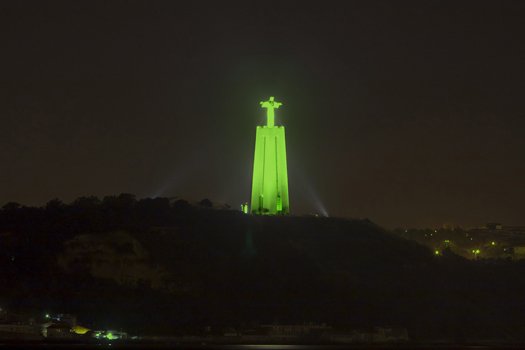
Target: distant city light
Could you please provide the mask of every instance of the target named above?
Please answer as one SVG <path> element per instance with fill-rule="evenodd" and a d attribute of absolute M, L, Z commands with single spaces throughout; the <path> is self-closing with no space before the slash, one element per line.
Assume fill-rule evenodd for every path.
<path fill-rule="evenodd" d="M 77 334 L 81 335 L 85 334 L 91 330 L 87 328 L 79 325 L 76 325 L 72 327 L 72 331 Z"/>
<path fill-rule="evenodd" d="M 99 338 L 102 336 L 102 332 L 101 331 L 98 331 L 94 332 L 94 337 L 98 339 Z"/>

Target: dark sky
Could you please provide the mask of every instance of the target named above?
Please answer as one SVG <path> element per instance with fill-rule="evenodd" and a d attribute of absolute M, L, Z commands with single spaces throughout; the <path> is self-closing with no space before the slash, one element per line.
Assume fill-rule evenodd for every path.
<path fill-rule="evenodd" d="M 479 225 L 495 220 L 511 225 L 525 224 L 525 1 L 410 1 L 285 2 L 105 1 L 12 1 L 0 2 L 0 202 L 14 201 L 39 206 L 56 197 L 68 202 L 81 195 L 105 195 L 126 192 L 143 196 L 177 196 L 191 200 L 206 198 L 236 206 L 249 198 L 256 125 L 265 119 L 258 102 L 272 95 L 285 104 L 277 111 L 277 120 L 286 126 L 292 212 L 299 214 L 325 210 L 332 216 L 367 218 L 387 227 L 408 226 Z"/>

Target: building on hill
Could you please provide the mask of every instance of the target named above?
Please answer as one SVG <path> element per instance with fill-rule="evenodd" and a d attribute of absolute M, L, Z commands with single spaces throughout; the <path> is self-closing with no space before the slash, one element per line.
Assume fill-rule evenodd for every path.
<path fill-rule="evenodd" d="M 71 330 L 71 326 L 64 322 L 57 322 L 59 323 L 54 323 L 45 328 L 45 336 L 46 338 L 55 339 L 69 339 L 74 337 L 75 335 Z"/>
<path fill-rule="evenodd" d="M 333 328 L 324 323 L 320 324 L 314 323 L 306 323 L 304 324 L 281 324 L 261 325 L 261 329 L 264 330 L 267 335 L 274 336 L 281 336 L 286 337 L 291 336 L 295 337 L 300 336 L 314 335 L 319 335 Z"/>
<path fill-rule="evenodd" d="M 369 343 L 367 344 L 376 343 L 398 343 L 407 342 L 409 339 L 407 329 L 402 327 L 375 327 L 374 329 L 364 330 L 360 330 L 356 329 L 344 331 L 335 331 L 327 334 L 324 338 L 332 343 L 347 344 L 362 344 Z"/>
<path fill-rule="evenodd" d="M 486 229 L 493 230 L 501 230 L 503 229 L 503 225 L 500 223 L 487 223 L 485 227 Z"/>

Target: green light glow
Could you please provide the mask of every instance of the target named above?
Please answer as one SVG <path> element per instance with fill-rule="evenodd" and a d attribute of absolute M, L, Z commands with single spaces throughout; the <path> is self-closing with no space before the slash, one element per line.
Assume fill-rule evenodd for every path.
<path fill-rule="evenodd" d="M 274 110 L 279 108 L 283 104 L 274 100 L 274 97 L 270 97 L 268 101 L 261 102 L 261 107 L 267 109 L 267 125 L 263 126 L 258 126 L 256 130 L 256 137 L 252 186 L 251 209 L 251 214 L 257 214 L 280 215 L 289 213 L 288 182 L 285 137 L 285 130 L 284 126 L 274 126 L 275 117 Z"/>
<path fill-rule="evenodd" d="M 274 109 L 278 109 L 282 104 L 282 103 L 274 101 L 274 96 L 270 97 L 268 101 L 264 101 L 260 102 L 261 107 L 267 109 L 267 127 L 274 127 L 274 122 L 275 118 Z"/>

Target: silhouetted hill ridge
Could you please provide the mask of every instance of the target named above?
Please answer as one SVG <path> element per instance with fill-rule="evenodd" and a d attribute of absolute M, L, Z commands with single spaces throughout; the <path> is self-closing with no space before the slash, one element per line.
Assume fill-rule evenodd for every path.
<path fill-rule="evenodd" d="M 474 262 L 461 259 L 453 255 L 437 257 L 427 248 L 394 235 L 367 220 L 306 217 L 265 217 L 245 215 L 237 211 L 211 209 L 165 198 L 137 200 L 130 194 L 103 198 L 85 197 L 67 205 L 55 200 L 42 208 L 29 208 L 10 203 L 0 211 L 1 259 L 2 272 L 0 286 L 2 302 L 12 308 L 50 309 L 55 311 L 76 313 L 85 321 L 109 326 L 117 324 L 132 331 L 169 333 L 189 327 L 267 323 L 325 322 L 337 326 L 365 327 L 383 325 L 407 327 L 413 337 L 432 337 L 505 336 L 514 339 L 522 334 L 521 315 L 525 310 L 523 273 L 525 264 L 518 262 L 492 261 Z"/>

